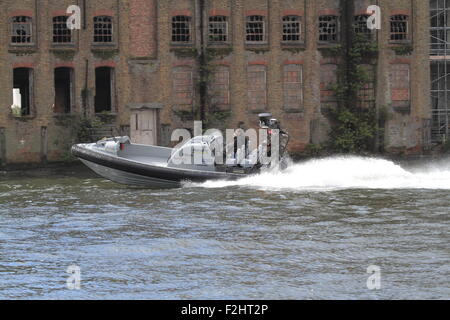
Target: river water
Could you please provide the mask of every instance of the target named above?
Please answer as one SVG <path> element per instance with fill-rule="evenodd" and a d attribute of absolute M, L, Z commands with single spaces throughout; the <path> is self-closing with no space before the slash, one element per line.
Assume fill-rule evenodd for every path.
<path fill-rule="evenodd" d="M 130 188 L 101 179 L 82 167 L 31 172 L 0 174 L 0 298 L 41 299 L 450 299 L 450 160 L 405 167 L 386 160 L 348 157 L 316 160 L 293 165 L 284 173 L 269 173 L 235 182 L 209 182 L 202 184 L 185 184 L 183 188 L 172 190 L 150 190 Z M 68 266 L 77 266 L 80 272 L 80 288 L 71 290 L 67 286 Z M 368 290 L 369 266 L 379 266 L 380 290 Z"/>

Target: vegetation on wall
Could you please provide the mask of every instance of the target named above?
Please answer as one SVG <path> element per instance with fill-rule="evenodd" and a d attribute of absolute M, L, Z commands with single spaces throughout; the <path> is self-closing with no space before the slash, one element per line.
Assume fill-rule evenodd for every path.
<path fill-rule="evenodd" d="M 404 44 L 400 45 L 397 45 L 392 47 L 392 49 L 396 54 L 401 56 L 410 55 L 413 51 L 413 46 L 410 44 Z"/>
<path fill-rule="evenodd" d="M 450 140 L 445 140 L 447 141 L 443 142 L 442 147 L 442 151 L 446 154 L 450 154 Z"/>
<path fill-rule="evenodd" d="M 69 115 L 60 115 L 55 118 L 56 124 L 58 126 L 63 127 L 71 131 L 73 139 L 75 139 L 69 143 L 75 143 L 92 142 L 92 134 L 94 130 L 100 127 L 105 123 L 97 118 L 89 118 L 79 114 L 71 114 Z"/>
<path fill-rule="evenodd" d="M 364 36 L 355 35 L 352 30 L 347 48 L 340 50 L 342 59 L 344 63 L 340 65 L 338 72 L 338 82 L 330 88 L 335 92 L 338 101 L 338 105 L 336 109 L 330 111 L 331 119 L 333 123 L 330 133 L 330 138 L 327 146 L 331 151 L 339 153 L 358 153 L 371 152 L 378 148 L 377 138 L 381 135 L 380 130 L 380 119 L 379 114 L 376 109 L 362 108 L 360 101 L 359 92 L 370 79 L 370 78 L 362 64 L 372 64 L 376 58 L 378 53 L 378 45 L 370 39 Z"/>
<path fill-rule="evenodd" d="M 91 119 L 79 114 L 63 114 L 55 116 L 55 124 L 60 127 L 69 134 L 65 135 L 62 135 L 55 139 L 53 142 L 63 152 L 61 160 L 67 162 L 74 161 L 75 159 L 70 152 L 72 145 L 79 143 L 85 143 L 94 142 L 93 133 L 97 128 L 101 127 L 104 123 L 97 118 Z"/>

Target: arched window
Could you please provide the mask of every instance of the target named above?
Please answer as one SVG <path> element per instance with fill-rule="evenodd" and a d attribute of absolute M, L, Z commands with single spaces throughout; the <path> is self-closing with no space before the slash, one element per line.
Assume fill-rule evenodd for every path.
<path fill-rule="evenodd" d="M 209 41 L 212 42 L 227 42 L 228 40 L 228 18 L 225 16 L 213 16 L 209 17 Z"/>
<path fill-rule="evenodd" d="M 22 44 L 28 44 L 33 43 L 32 22 L 32 18 L 27 16 L 16 16 L 12 18 L 11 27 L 11 42 L 13 45 Z"/>
<path fill-rule="evenodd" d="M 210 96 L 211 108 L 213 110 L 225 110 L 229 109 L 230 101 L 230 81 L 229 66 L 217 66 L 212 73 L 212 78 L 209 82 L 208 92 Z"/>
<path fill-rule="evenodd" d="M 192 105 L 194 97 L 194 88 L 193 71 L 191 67 L 185 66 L 178 66 L 173 68 L 172 73 L 172 85 L 174 101 L 175 105 L 179 106 L 183 106 Z"/>
<path fill-rule="evenodd" d="M 406 15 L 399 14 L 401 15 L 394 15 L 390 17 L 391 35 L 391 41 L 401 41 L 408 40 L 408 23 L 409 17 Z"/>
<path fill-rule="evenodd" d="M 33 69 L 29 68 L 15 68 L 13 71 L 13 113 L 17 112 L 16 116 L 23 116 L 30 115 L 32 107 L 33 101 Z"/>
<path fill-rule="evenodd" d="M 73 68 L 67 67 L 60 67 L 54 69 L 54 88 L 55 92 L 54 111 L 56 113 L 69 113 L 72 111 L 73 101 L 73 92 L 74 88 L 73 77 Z"/>
<path fill-rule="evenodd" d="M 250 43 L 261 42 L 265 42 L 266 40 L 266 34 L 265 36 L 266 31 L 265 22 L 265 18 L 264 16 L 256 15 L 251 15 L 246 17 L 246 42 Z"/>
<path fill-rule="evenodd" d="M 285 110 L 298 110 L 302 108 L 303 102 L 303 76 L 302 74 L 303 70 L 303 66 L 300 64 L 288 64 L 283 66 L 283 96 L 284 104 L 283 106 Z"/>
<path fill-rule="evenodd" d="M 255 111 L 256 110 L 261 111 L 266 109 L 267 105 L 267 67 L 264 65 L 249 65 L 247 69 L 247 90 L 248 106 L 249 110 Z"/>
<path fill-rule="evenodd" d="M 113 42 L 113 18 L 110 16 L 98 16 L 94 17 L 94 42 L 97 43 L 109 43 Z"/>
<path fill-rule="evenodd" d="M 95 70 L 95 113 L 110 112 L 114 110 L 114 68 L 108 67 L 97 67 Z"/>
<path fill-rule="evenodd" d="M 56 16 L 54 17 L 53 18 L 53 43 L 57 44 L 58 43 L 71 43 L 72 41 L 72 34 L 71 30 L 67 27 L 67 21 L 68 17 L 66 16 Z"/>
<path fill-rule="evenodd" d="M 187 43 L 191 42 L 192 38 L 191 33 L 191 18 L 188 16 L 176 16 L 172 17 L 172 42 L 181 43 Z"/>
<path fill-rule="evenodd" d="M 283 42 L 299 42 L 301 38 L 301 25 L 300 16 L 289 15 L 288 16 L 284 16 L 282 20 L 283 22 L 283 29 L 282 38 Z"/>

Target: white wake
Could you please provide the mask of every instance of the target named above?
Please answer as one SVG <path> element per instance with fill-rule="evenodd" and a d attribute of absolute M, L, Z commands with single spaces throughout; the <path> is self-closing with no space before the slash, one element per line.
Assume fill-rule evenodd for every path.
<path fill-rule="evenodd" d="M 234 181 L 208 181 L 194 186 L 206 188 L 220 188 L 236 186 L 275 190 L 293 190 L 297 191 L 308 190 L 364 189 L 450 189 L 450 160 L 439 163 L 425 165 L 406 170 L 393 162 L 384 159 L 353 157 L 336 157 L 314 160 L 292 165 L 283 172 L 268 172 Z"/>

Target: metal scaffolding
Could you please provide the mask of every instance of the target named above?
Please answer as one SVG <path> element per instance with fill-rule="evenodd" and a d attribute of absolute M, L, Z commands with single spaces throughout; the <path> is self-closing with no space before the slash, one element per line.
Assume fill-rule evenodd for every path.
<path fill-rule="evenodd" d="M 438 142 L 447 141 L 450 137 L 450 57 L 450 0 L 430 0 L 431 44 L 430 54 L 431 66 L 431 85 L 432 119 L 431 136 L 432 142 Z"/>

